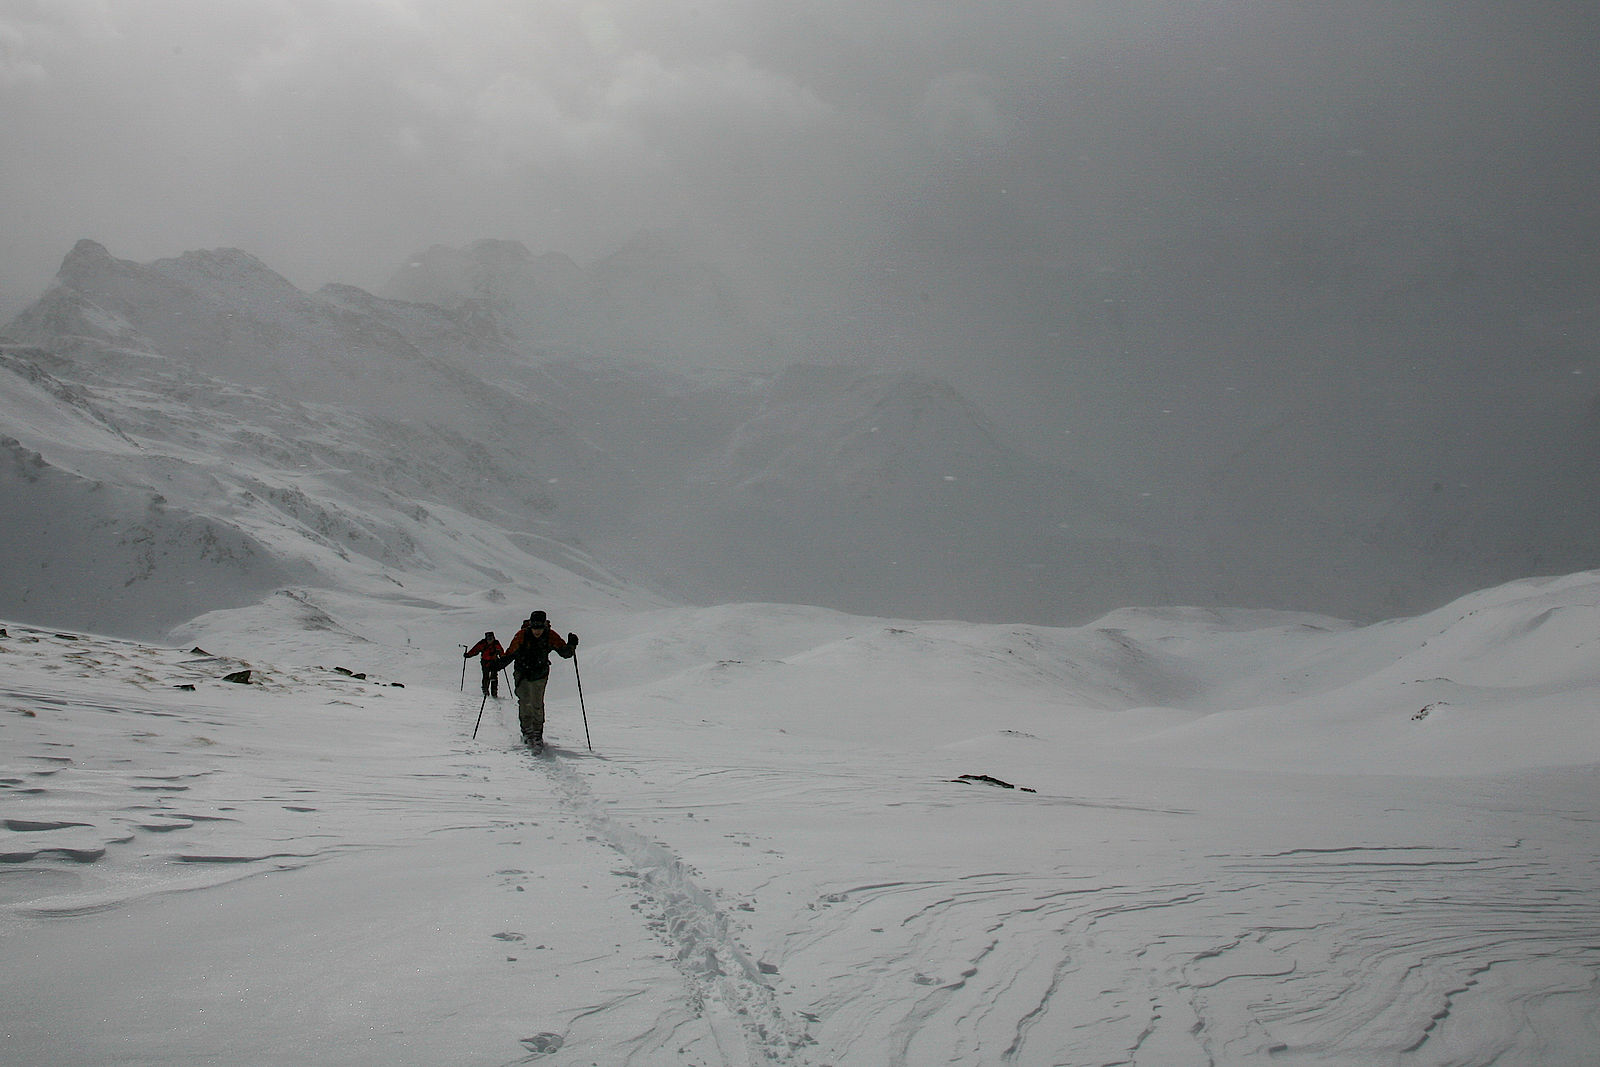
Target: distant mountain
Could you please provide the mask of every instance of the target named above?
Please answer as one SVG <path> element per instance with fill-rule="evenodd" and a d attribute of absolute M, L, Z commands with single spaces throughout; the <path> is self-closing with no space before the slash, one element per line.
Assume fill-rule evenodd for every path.
<path fill-rule="evenodd" d="M 622 588 L 574 546 L 576 521 L 604 522 L 571 486 L 615 482 L 608 460 L 534 396 L 510 393 L 457 364 L 508 354 L 469 320 L 431 307 L 380 304 L 364 309 L 349 289 L 306 295 L 240 251 L 200 253 L 146 265 L 117 260 L 85 241 L 68 256 L 54 285 L 3 331 L 14 343 L 0 347 L 0 432 L 14 457 L 4 502 L 8 575 L 0 596 L 21 600 L 16 616 L 143 635 L 286 582 L 391 589 L 414 578 L 479 590 L 571 579 Z M 411 344 L 401 327 L 436 342 L 436 355 Z M 99 584 L 116 595 L 67 595 Z M 240 558 L 260 581 L 240 581 Z M 81 612 L 111 611 L 118 619 L 84 618 Z"/>
<path fill-rule="evenodd" d="M 522 243 L 485 239 L 461 249 L 437 245 L 413 257 L 400 267 L 380 292 L 386 299 L 434 305 L 455 311 L 479 309 L 510 336 L 522 337 L 549 349 L 570 350 L 583 344 L 585 327 L 593 315 L 591 285 L 586 273 L 569 257 L 552 252 L 535 258 Z"/>
<path fill-rule="evenodd" d="M 1066 620 L 1129 602 L 1171 599 L 1172 552 L 1142 530 L 1137 507 L 1089 478 L 1018 454 L 946 383 L 927 377 L 799 366 L 781 375 L 682 373 L 620 360 L 550 360 L 530 351 L 488 298 L 459 299 L 453 306 L 382 298 L 344 285 L 304 294 L 247 253 L 225 249 L 135 265 L 88 241 L 73 248 L 50 290 L 9 324 L 0 364 L 0 433 L 7 437 L 7 580 L 0 588 L 0 609 L 16 617 L 147 635 L 210 607 L 235 605 L 286 583 L 376 591 L 427 588 L 493 598 L 538 589 L 570 599 L 652 596 L 662 590 L 699 601 L 755 599 L 837 604 L 872 613 Z M 597 275 L 619 293 L 645 269 L 626 256 Z M 478 249 L 533 276 L 536 262 L 501 244 Z M 664 251 L 642 244 L 629 255 L 653 263 Z"/>
<path fill-rule="evenodd" d="M 380 291 L 384 297 L 457 309 L 473 304 L 484 307 L 525 350 L 565 356 L 606 356 L 677 367 L 723 366 L 733 368 L 769 365 L 779 352 L 778 342 L 752 311 L 750 301 L 721 269 L 656 233 L 643 233 L 587 270 L 559 252 L 534 255 L 517 241 L 481 240 L 459 249 L 437 245 L 409 259 Z"/>
<path fill-rule="evenodd" d="M 863 613 L 994 620 L 1075 618 L 1111 603 L 1165 601 L 1181 595 L 1181 549 L 1161 543 L 1147 527 L 1135 502 L 1086 476 L 1030 458 L 1005 445 L 979 412 L 947 383 L 921 374 L 870 373 L 835 367 L 796 366 L 771 379 L 680 392 L 669 402 L 705 434 L 679 455 L 692 461 L 655 469 L 632 503 L 627 540 L 596 534 L 596 550 L 668 580 L 672 590 L 693 600 L 728 599 L 815 603 Z M 629 431 L 611 422 L 606 439 L 615 441 Z M 683 442 L 687 426 L 667 429 Z"/>
<path fill-rule="evenodd" d="M 121 633 L 150 634 L 211 606 L 235 605 L 294 584 L 490 602 L 539 590 L 541 598 L 800 602 L 880 615 L 1064 624 L 1125 605 L 1178 603 L 1311 610 L 1359 619 L 1414 613 L 1468 590 L 1531 574 L 1571 572 L 1600 564 L 1600 406 L 1572 425 L 1528 419 L 1521 455 L 1475 456 L 1471 422 L 1421 455 L 1405 420 L 1355 441 L 1337 411 L 1312 399 L 1257 413 L 1229 452 L 1196 459 L 1194 484 L 1151 497 L 1022 452 L 949 382 L 924 374 L 794 364 L 781 373 L 690 370 L 672 361 L 619 358 L 602 334 L 652 324 L 676 339 L 744 336 L 739 302 L 719 277 L 663 241 L 644 238 L 589 270 L 503 241 L 424 253 L 404 276 L 404 300 L 337 284 L 306 294 L 245 252 L 219 249 L 138 265 L 80 241 L 45 294 L 0 332 L 0 434 L 6 574 L 0 582 L 0 615 L 113 630 L 96 612 L 119 615 Z"/>
<path fill-rule="evenodd" d="M 492 402 L 442 358 L 419 348 L 360 309 L 302 292 L 247 253 L 230 249 L 190 253 L 144 266 L 112 258 L 101 245 L 82 240 L 66 258 L 55 282 L 38 302 L 18 315 L 7 331 L 17 339 L 102 360 L 130 352 L 154 357 L 243 385 L 258 387 L 286 396 L 308 396 L 386 417 L 444 419 L 473 415 L 475 406 Z M 440 337 L 466 335 L 467 326 L 432 310 Z M 457 349 L 467 352 L 493 348 L 493 338 L 477 338 Z"/>

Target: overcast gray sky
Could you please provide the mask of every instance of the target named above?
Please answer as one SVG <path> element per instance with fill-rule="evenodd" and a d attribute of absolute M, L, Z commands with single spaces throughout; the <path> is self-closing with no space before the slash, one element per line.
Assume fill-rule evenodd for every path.
<path fill-rule="evenodd" d="M 208 246 L 244 247 L 306 289 L 337 280 L 376 289 L 412 251 L 495 236 L 592 260 L 645 226 L 699 236 L 743 277 L 766 281 L 838 351 L 911 349 L 969 376 L 1007 370 L 1022 401 L 1053 403 L 1086 379 L 1144 381 L 1160 366 L 1179 391 L 1201 378 L 1282 370 L 1286 390 L 1350 348 L 1376 361 L 1446 337 L 1463 369 L 1505 378 L 1502 332 L 1537 321 L 1550 380 L 1577 373 L 1595 335 L 1600 16 L 1596 5 L 1525 0 L 1053 0 L 596 0 L 0 0 L 0 312 L 12 313 L 41 290 L 80 236 L 140 262 Z"/>

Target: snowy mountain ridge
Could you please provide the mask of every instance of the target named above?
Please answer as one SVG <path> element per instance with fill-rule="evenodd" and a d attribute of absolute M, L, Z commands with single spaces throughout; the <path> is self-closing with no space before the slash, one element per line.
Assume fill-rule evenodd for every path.
<path fill-rule="evenodd" d="M 1523 353 L 1507 342 L 1506 367 L 1527 358 L 1532 374 L 1478 387 L 1450 378 L 1449 343 L 1394 354 L 1390 364 L 1340 346 L 1357 343 L 1333 325 L 1304 337 L 1278 336 L 1270 323 L 1243 323 L 1245 351 L 1173 353 L 1170 368 L 1155 351 L 1098 364 L 1089 337 L 1061 353 L 1060 376 L 1084 399 L 1060 406 L 1055 445 L 1044 446 L 1045 467 L 1069 467 L 1138 501 L 1136 530 L 1114 518 L 1105 529 L 1132 544 L 1160 543 L 1140 561 L 1103 557 L 1098 546 L 1086 548 L 1094 571 L 1115 576 L 1121 602 L 1182 602 L 1297 607 L 1368 620 L 1425 610 L 1470 590 L 1526 575 L 1584 569 L 1600 563 L 1600 543 L 1588 518 L 1600 504 L 1600 436 L 1571 418 L 1572 403 L 1555 401 L 1547 363 L 1558 344 Z M 777 326 L 778 350 L 749 335 L 728 346 L 729 320 L 784 322 L 784 315 L 763 314 L 701 258 L 654 234 L 611 258 L 627 263 L 638 290 L 605 314 L 618 323 L 664 299 L 673 311 L 648 327 L 660 350 L 563 328 L 572 316 L 554 305 L 593 285 L 589 271 L 558 255 L 534 256 L 515 242 L 485 241 L 414 257 L 386 293 L 475 310 L 525 346 L 561 352 L 628 352 L 672 366 L 749 365 L 740 354 L 766 353 L 766 369 L 782 362 L 782 345 L 894 350 L 898 336 L 886 307 L 865 314 L 888 333 L 829 343 L 821 336 L 853 331 L 843 322 Z M 953 355 L 968 390 L 990 377 L 1002 383 L 1014 374 L 1002 347 L 981 361 L 970 358 L 989 342 L 973 336 L 974 351 Z M 1072 561 L 1078 544 L 1041 546 L 1024 503 L 1019 521 L 1032 547 L 1005 547 L 1037 572 L 1039 556 Z M 1045 589 L 1036 597 L 1011 597 L 986 617 L 1071 618 L 1043 607 L 1060 590 Z M 957 315 L 944 328 L 961 332 L 959 306 L 911 289 L 894 306 Z M 963 587 L 953 599 L 971 602 L 1002 577 L 1014 586 L 1039 580 L 1015 569 Z M 1294 356 L 1272 364 L 1272 351 L 1305 347 L 1329 351 L 1311 374 Z M 1078 509 L 1073 517 L 1084 532 L 1102 517 Z M 895 609 L 926 614 L 926 602 L 898 599 Z M 1066 600 L 1088 595 L 1083 582 L 1064 582 Z M 724 586 L 725 595 L 747 595 L 751 579 Z M 858 611 L 882 608 L 848 601 Z"/>
<path fill-rule="evenodd" d="M 67 258 L 55 286 L 7 327 L 3 424 L 24 449 L 79 476 L 163 497 L 169 507 L 235 527 L 291 572 L 334 584 L 436 574 L 487 592 L 559 566 L 614 587 L 655 588 L 701 601 L 809 599 L 870 611 L 1053 618 L 1161 596 L 1160 578 L 1136 557 L 1106 571 L 1103 557 L 1123 553 L 1106 531 L 1133 530 L 1118 494 L 1009 450 L 953 390 L 924 376 L 796 369 L 780 376 L 685 376 L 610 363 L 530 361 L 480 310 L 386 300 L 343 286 L 305 295 L 242 251 L 196 253 L 143 266 L 114 259 L 98 244 L 82 241 Z M 48 586 L 31 521 L 18 523 L 21 592 Z M 19 481 L 11 505 L 18 516 L 48 517 Z M 1003 547 L 980 558 L 969 549 L 992 535 Z M 113 432 L 114 444 L 78 425 L 85 418 Z M 127 588 L 161 584 L 159 567 Z M 125 624 L 148 636 L 153 621 L 135 619 Z M 339 577 L 355 561 L 365 577 Z M 87 523 L 109 531 L 123 519 Z M 125 537 L 104 550 L 126 554 Z"/>
<path fill-rule="evenodd" d="M 699 603 L 746 600 L 820 603 L 856 613 L 1071 623 L 1124 604 L 1262 605 L 1371 619 L 1420 611 L 1467 590 L 1529 573 L 1581 569 L 1591 557 L 1592 531 L 1569 504 L 1593 495 L 1592 428 L 1553 453 L 1537 484 L 1509 469 L 1481 485 L 1395 480 L 1393 459 L 1407 442 L 1375 439 L 1347 457 L 1316 449 L 1316 439 L 1338 440 L 1338 413 L 1263 412 L 1264 425 L 1183 492 L 1147 494 L 1020 451 L 950 382 L 914 369 L 886 371 L 796 364 L 780 371 L 713 371 L 636 363 L 598 341 L 552 342 L 564 315 L 538 302 L 592 290 L 598 276 L 638 280 L 635 311 L 659 297 L 700 320 L 737 298 L 725 293 L 704 306 L 673 296 L 687 287 L 721 291 L 702 266 L 663 239 L 642 239 L 593 272 L 506 241 L 420 255 L 407 292 L 436 302 L 381 297 L 343 284 L 304 294 L 245 251 L 213 249 L 143 265 L 117 259 L 92 240 L 73 248 L 51 290 L 7 326 L 10 374 L 51 382 L 43 393 L 20 384 L 1 393 L 0 430 L 49 462 L 70 455 L 82 475 L 163 495 L 172 506 L 228 522 L 239 506 L 185 497 L 173 475 L 192 464 L 252 464 L 255 499 L 292 501 L 256 526 L 343 529 L 356 552 L 388 566 L 432 543 L 452 558 L 422 565 L 504 582 L 522 570 L 507 558 L 486 570 L 417 524 L 417 508 L 467 515 L 498 528 L 506 543 L 594 578 L 608 572 L 635 589 Z M 140 445 L 86 446 L 67 425 L 87 416 Z M 222 469 L 208 487 L 188 476 L 177 481 L 204 496 L 238 479 Z"/>

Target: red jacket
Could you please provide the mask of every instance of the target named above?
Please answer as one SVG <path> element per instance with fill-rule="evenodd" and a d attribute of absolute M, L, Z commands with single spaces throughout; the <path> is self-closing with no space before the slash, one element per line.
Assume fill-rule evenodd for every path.
<path fill-rule="evenodd" d="M 482 665 L 485 670 L 493 670 L 492 663 L 502 655 L 504 651 L 498 640 L 486 636 L 464 653 L 464 658 L 471 658 L 476 655 L 482 655 Z"/>

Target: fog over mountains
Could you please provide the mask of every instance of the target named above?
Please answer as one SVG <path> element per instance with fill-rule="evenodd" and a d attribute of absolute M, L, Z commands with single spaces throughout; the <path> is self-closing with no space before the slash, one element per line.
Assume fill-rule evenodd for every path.
<path fill-rule="evenodd" d="M 920 371 L 854 369 L 817 361 L 716 267 L 659 236 L 644 236 L 590 267 L 501 240 L 423 251 L 401 266 L 381 296 L 340 284 L 306 294 L 245 251 L 209 250 L 139 265 L 89 240 L 76 245 L 46 294 L 0 330 L 0 432 L 5 450 L 0 614 L 40 623 L 150 636 L 208 609 L 240 605 L 300 583 L 393 595 L 421 577 L 495 600 L 517 591 L 562 596 L 811 603 L 863 614 L 1059 624 L 1131 604 L 1259 605 L 1371 618 L 1421 610 L 1467 590 L 1530 574 L 1571 571 L 1599 565 L 1600 413 L 1573 421 L 1529 419 L 1529 441 L 1549 456 L 1535 471 L 1473 456 L 1474 484 L 1420 480 L 1393 458 L 1404 439 L 1376 440 L 1362 453 L 1314 444 L 1347 440 L 1338 409 L 1246 411 L 1245 445 L 1190 459 L 1199 476 L 1156 498 L 1089 457 L 1034 455 L 947 380 Z M 73 566 L 85 554 L 119 563 L 122 587 L 105 590 Z M 789 369 L 770 373 L 734 369 L 789 353 Z"/>

